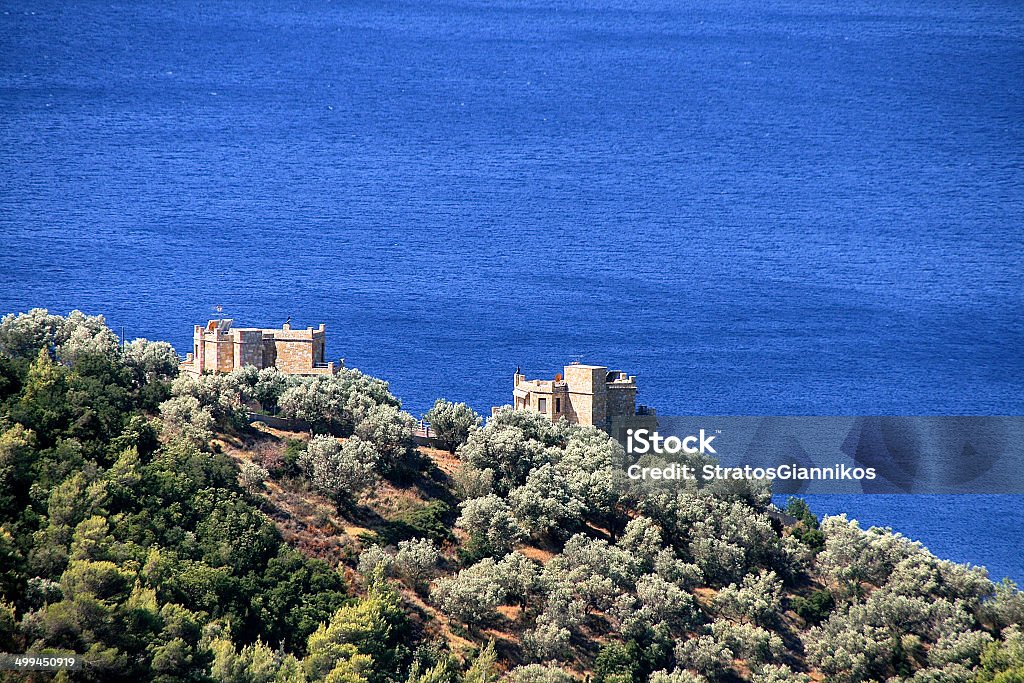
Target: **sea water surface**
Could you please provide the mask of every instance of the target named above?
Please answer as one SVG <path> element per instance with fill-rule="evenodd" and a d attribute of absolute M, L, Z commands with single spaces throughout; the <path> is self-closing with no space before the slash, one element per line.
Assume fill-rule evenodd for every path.
<path fill-rule="evenodd" d="M 244 325 L 327 324 L 329 354 L 390 381 L 408 409 L 419 415 L 439 396 L 466 401 L 481 411 L 509 401 L 513 370 L 548 378 L 574 358 L 624 369 L 639 377 L 641 400 L 665 414 L 1020 414 L 1024 406 L 1024 4 L 1010 0 L 972 2 L 743 0 L 339 0 L 43 3 L 6 0 L 0 12 L 0 313 L 37 307 L 102 313 L 128 335 L 170 340 L 182 354 L 190 348 L 192 325 L 222 314 Z M 895 527 L 949 557 L 1024 580 L 1024 500 L 1013 497 L 861 497 L 814 500 L 816 509 Z"/>

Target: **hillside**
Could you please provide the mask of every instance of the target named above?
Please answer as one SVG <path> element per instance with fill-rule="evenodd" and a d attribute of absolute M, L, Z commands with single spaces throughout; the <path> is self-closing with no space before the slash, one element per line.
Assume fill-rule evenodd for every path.
<path fill-rule="evenodd" d="M 101 318 L 52 316 L 39 310 L 0 321 L 0 649 L 14 652 L 65 652 L 83 654 L 87 667 L 60 675 L 73 680 L 439 682 L 592 680 L 599 683 L 688 683 L 703 681 L 1015 681 L 1024 665 L 1024 596 L 1009 584 L 994 585 L 982 569 L 947 563 L 904 537 L 837 517 L 819 520 L 799 501 L 791 502 L 789 524 L 771 508 L 769 491 L 753 484 L 638 490 L 622 478 L 622 448 L 604 433 L 524 412 L 502 411 L 485 424 L 466 405 L 439 401 L 428 417 L 452 451 L 414 446 L 414 421 L 384 382 L 351 369 L 309 380 L 248 368 L 230 374 L 177 377 L 177 358 L 168 344 L 138 340 L 121 348 Z M 311 432 L 287 432 L 248 422 L 254 409 L 312 424 Z"/>

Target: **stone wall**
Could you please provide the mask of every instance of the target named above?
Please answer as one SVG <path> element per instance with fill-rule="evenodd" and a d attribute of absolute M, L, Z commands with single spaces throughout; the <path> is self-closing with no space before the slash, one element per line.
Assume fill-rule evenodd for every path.
<path fill-rule="evenodd" d="M 330 374 L 336 371 L 336 364 L 324 362 L 326 341 L 325 326 L 293 330 L 287 323 L 280 329 L 244 328 L 230 328 L 230 320 L 212 321 L 205 326 L 195 326 L 193 358 L 181 364 L 182 371 L 197 374 L 205 372 L 228 373 L 237 368 L 249 366 L 259 368 L 277 367 L 283 373 L 308 375 L 315 374 Z"/>
<path fill-rule="evenodd" d="M 607 413 L 609 417 L 616 416 L 631 416 L 636 414 L 636 395 L 637 391 L 635 385 L 617 385 L 613 383 L 608 385 L 608 396 Z"/>
<path fill-rule="evenodd" d="M 264 367 L 263 348 L 263 333 L 259 330 L 236 330 L 235 334 L 234 355 L 234 366 L 238 368 L 246 366 Z"/>
<path fill-rule="evenodd" d="M 604 426 L 607 416 L 607 389 L 606 382 L 607 368 L 598 366 L 580 365 L 570 365 L 565 367 L 565 380 L 568 386 L 571 411 L 575 416 L 577 423 L 583 425 Z"/>

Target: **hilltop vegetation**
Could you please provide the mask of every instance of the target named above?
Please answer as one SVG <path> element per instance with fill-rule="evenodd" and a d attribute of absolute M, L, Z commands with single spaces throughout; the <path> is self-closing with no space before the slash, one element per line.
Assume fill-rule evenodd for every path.
<path fill-rule="evenodd" d="M 864 529 L 843 517 L 818 519 L 797 499 L 788 508 L 796 524 L 783 524 L 763 488 L 741 485 L 639 491 L 622 480 L 620 446 L 598 430 L 549 421 L 529 412 L 502 411 L 484 425 L 467 406 L 439 401 L 430 414 L 445 449 L 416 448 L 413 420 L 382 381 L 348 368 L 332 377 L 301 379 L 249 368 L 225 376 L 177 377 L 177 356 L 168 344 L 137 339 L 122 349 L 102 318 L 35 311 L 0 321 L 0 651 L 85 653 L 88 667 L 60 677 L 93 681 L 326 681 L 352 683 L 542 683 L 590 679 L 598 683 L 691 683 L 703 681 L 860 681 L 1011 682 L 1024 680 L 1024 596 L 1010 583 L 993 584 L 982 569 L 952 564 L 887 529 Z M 305 421 L 312 433 L 290 434 L 247 424 L 252 409 Z"/>

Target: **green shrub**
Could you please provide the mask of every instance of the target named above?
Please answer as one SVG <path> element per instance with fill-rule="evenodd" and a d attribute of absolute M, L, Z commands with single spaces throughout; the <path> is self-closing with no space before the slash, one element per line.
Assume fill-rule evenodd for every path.
<path fill-rule="evenodd" d="M 793 598 L 791 604 L 794 611 L 806 622 L 810 624 L 818 624 L 828 617 L 835 607 L 835 599 L 830 591 L 822 589 L 814 591 L 806 598 L 798 596 Z"/>

